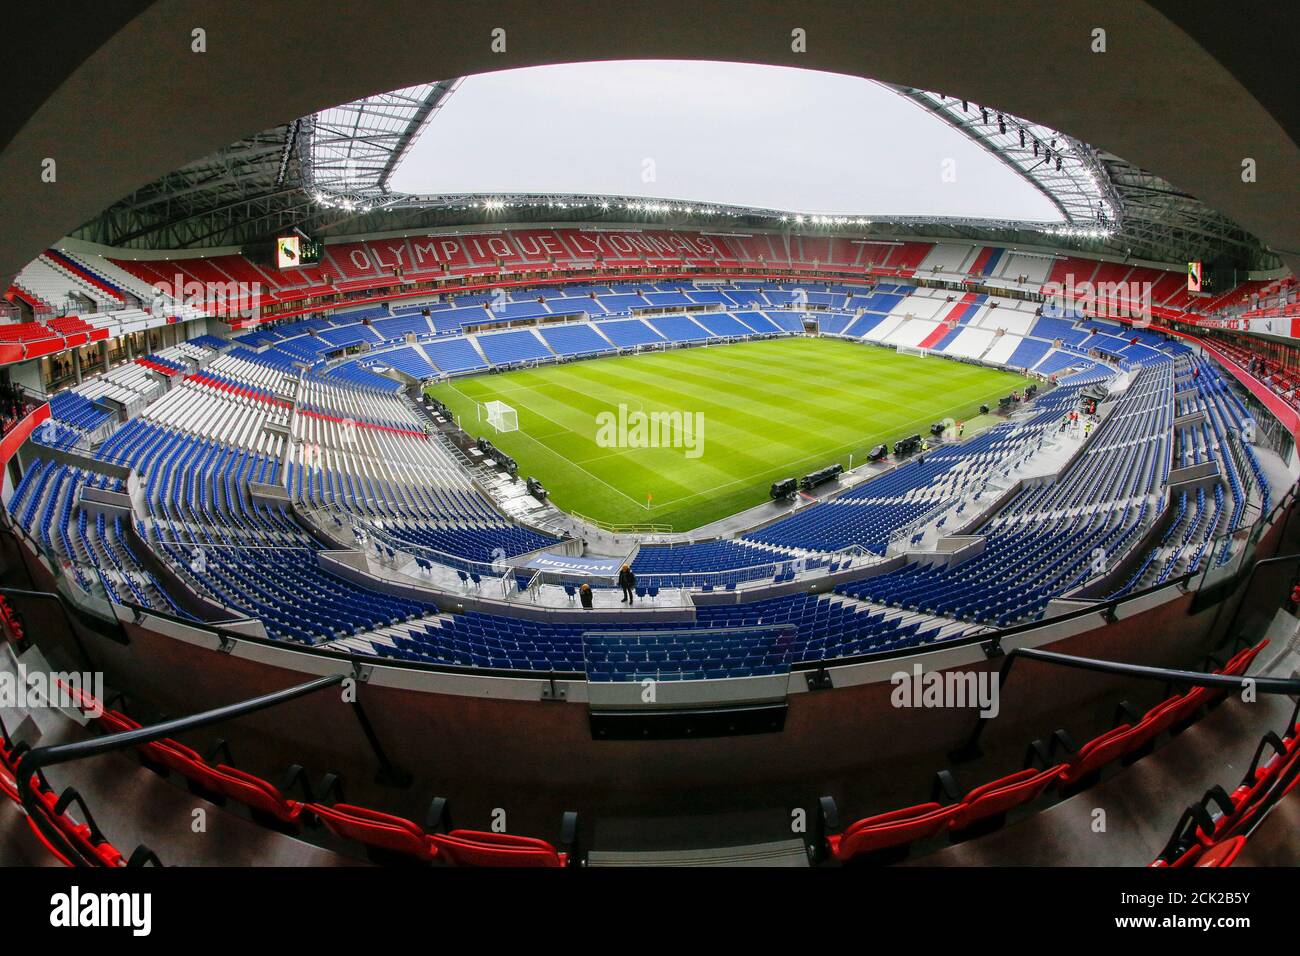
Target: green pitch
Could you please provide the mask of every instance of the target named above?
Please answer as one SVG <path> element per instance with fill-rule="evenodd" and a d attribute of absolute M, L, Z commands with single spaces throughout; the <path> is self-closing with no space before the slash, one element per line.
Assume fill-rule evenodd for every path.
<path fill-rule="evenodd" d="M 684 531 L 764 502 L 772 480 L 801 475 L 834 462 L 861 463 L 872 446 L 917 433 L 946 418 L 965 420 L 1024 382 L 1019 375 L 933 357 L 922 358 L 839 340 L 798 337 L 579 361 L 496 375 L 483 375 L 430 386 L 428 392 L 451 408 L 469 435 L 485 435 L 518 461 L 521 476 L 539 477 L 558 507 L 614 524 L 662 523 Z M 479 405 L 495 398 L 517 409 L 519 431 L 497 434 Z"/>

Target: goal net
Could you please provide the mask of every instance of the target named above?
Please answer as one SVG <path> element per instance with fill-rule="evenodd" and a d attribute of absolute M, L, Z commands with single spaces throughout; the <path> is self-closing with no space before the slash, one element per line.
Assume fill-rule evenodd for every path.
<path fill-rule="evenodd" d="M 898 354 L 903 354 L 910 355 L 921 358 L 927 357 L 930 353 L 930 349 L 900 345 L 897 349 Z"/>
<path fill-rule="evenodd" d="M 518 430 L 517 413 L 513 407 L 503 402 L 493 400 L 485 403 L 482 407 L 488 424 L 498 432 L 510 432 Z"/>

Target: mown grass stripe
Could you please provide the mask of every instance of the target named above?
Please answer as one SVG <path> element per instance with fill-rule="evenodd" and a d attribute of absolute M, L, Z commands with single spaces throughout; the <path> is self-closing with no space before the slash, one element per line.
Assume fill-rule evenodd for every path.
<path fill-rule="evenodd" d="M 683 531 L 763 501 L 770 481 L 864 453 L 873 445 L 919 431 L 946 417 L 973 417 L 982 401 L 992 402 L 1023 381 L 1019 375 L 948 360 L 901 355 L 890 349 L 828 339 L 792 338 L 583 361 L 504 374 L 470 377 L 431 387 L 430 392 L 451 407 L 471 434 L 485 434 L 519 461 L 521 472 L 538 476 L 560 506 L 612 522 L 661 521 Z M 617 412 L 620 403 L 632 410 L 704 413 L 703 455 L 688 459 L 681 448 L 606 448 L 597 443 L 597 415 Z M 501 399 L 518 409 L 520 432 L 497 435 L 475 418 L 474 402 Z M 654 508 L 644 508 L 646 492 L 654 493 Z"/>

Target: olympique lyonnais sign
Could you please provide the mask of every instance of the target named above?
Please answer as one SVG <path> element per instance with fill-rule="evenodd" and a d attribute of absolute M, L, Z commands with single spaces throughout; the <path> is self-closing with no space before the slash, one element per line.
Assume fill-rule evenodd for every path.
<path fill-rule="evenodd" d="M 1300 339 L 1300 318 L 1281 316 L 1242 318 L 1218 318 L 1200 317 L 1194 324 L 1198 327 L 1237 331 L 1255 334 L 1266 334 Z"/>
<path fill-rule="evenodd" d="M 553 258 L 590 260 L 601 257 L 616 263 L 619 259 L 711 262 L 731 255 L 710 236 L 662 231 L 628 232 L 558 229 L 554 230 L 516 230 L 495 234 L 455 236 L 432 236 L 414 239 L 373 240 L 347 248 L 346 254 L 349 265 L 358 270 L 377 269 L 384 272 L 397 268 L 416 271 L 445 264 L 452 267 L 476 264 L 546 262 Z"/>
<path fill-rule="evenodd" d="M 564 574 L 600 577 L 615 577 L 623 565 L 623 559 L 616 558 L 583 557 L 544 553 L 534 556 L 524 567 L 530 569 L 548 571 Z"/>

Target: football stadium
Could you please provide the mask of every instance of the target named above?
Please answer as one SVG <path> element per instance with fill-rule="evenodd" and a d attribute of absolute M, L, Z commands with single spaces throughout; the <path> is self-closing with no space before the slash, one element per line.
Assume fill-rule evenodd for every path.
<path fill-rule="evenodd" d="M 1123 869 L 1126 889 L 1175 886 L 1159 869 L 1293 866 L 1300 861 L 1300 532 L 1294 520 L 1300 429 L 1300 155 L 1283 68 L 1296 23 L 1252 21 L 1245 51 L 1174 3 L 981 4 L 977 26 L 966 4 L 753 6 L 742 21 L 712 5 L 577 6 L 563 18 L 528 4 L 189 4 L 159 0 L 88 9 L 83 22 L 33 24 L 31 67 L 0 145 L 0 394 L 3 414 L 0 561 L 0 863 L 10 867 L 119 869 L 123 887 L 159 867 L 304 867 L 315 871 L 448 870 L 479 867 L 860 869 L 956 874 L 986 867 Z M 79 40 L 58 63 L 34 61 L 62 33 Z M 983 36 L 1015 39 L 991 58 Z M 1104 922 L 1128 912 L 1106 896 Z"/>

